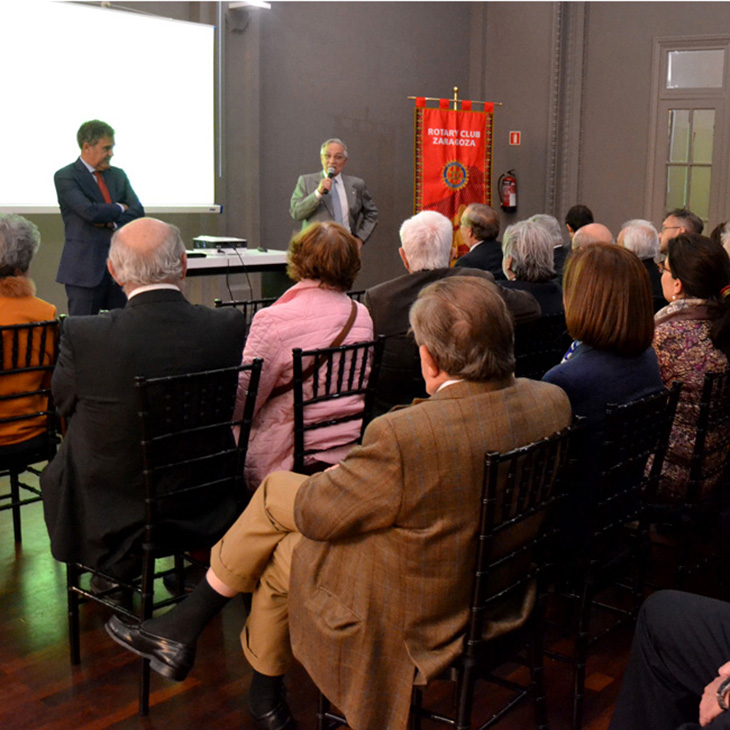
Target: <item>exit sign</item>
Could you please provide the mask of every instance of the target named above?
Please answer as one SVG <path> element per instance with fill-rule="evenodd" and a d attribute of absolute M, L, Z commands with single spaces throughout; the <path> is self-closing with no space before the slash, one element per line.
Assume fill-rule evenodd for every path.
<path fill-rule="evenodd" d="M 519 146 L 521 143 L 521 131 L 509 131 L 509 144 L 513 146 Z"/>

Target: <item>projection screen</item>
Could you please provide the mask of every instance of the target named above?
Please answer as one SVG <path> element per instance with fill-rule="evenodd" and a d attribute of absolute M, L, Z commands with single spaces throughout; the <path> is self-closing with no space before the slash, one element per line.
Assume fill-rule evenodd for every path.
<path fill-rule="evenodd" d="M 124 169 L 145 208 L 151 211 L 215 211 L 215 137 L 214 26 L 166 19 L 149 15 L 65 2 L 13 2 L 0 4 L 0 86 L 3 98 L 0 127 L 0 210 L 24 213 L 58 212 L 53 173 L 79 156 L 76 134 L 81 122 L 97 118 L 109 123 L 116 131 L 115 155 L 112 164 Z"/>

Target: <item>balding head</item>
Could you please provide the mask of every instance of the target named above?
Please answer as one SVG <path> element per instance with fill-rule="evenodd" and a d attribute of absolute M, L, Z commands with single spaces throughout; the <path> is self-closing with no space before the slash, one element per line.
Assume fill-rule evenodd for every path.
<path fill-rule="evenodd" d="M 112 238 L 108 262 L 109 271 L 128 295 L 133 289 L 153 284 L 164 283 L 179 285 L 184 278 L 187 267 L 185 248 L 178 228 L 153 218 L 141 218 L 132 221 L 116 232 Z"/>
<path fill-rule="evenodd" d="M 492 240 L 497 238 L 500 230 L 499 221 L 499 216 L 492 208 L 485 204 L 474 203 L 467 206 L 461 217 L 461 225 L 468 228 L 476 241 Z"/>
<path fill-rule="evenodd" d="M 577 249 L 589 245 L 599 243 L 612 244 L 616 243 L 610 231 L 605 225 L 598 223 L 590 223 L 580 228 L 575 234 L 572 241 L 572 248 Z"/>

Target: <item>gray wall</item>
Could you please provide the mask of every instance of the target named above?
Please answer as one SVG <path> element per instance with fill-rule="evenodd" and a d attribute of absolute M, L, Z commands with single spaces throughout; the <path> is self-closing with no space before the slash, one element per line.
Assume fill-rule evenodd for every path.
<path fill-rule="evenodd" d="M 457 85 L 460 97 L 503 102 L 495 111 L 493 184 L 501 172 L 515 167 L 520 187 L 518 213 L 503 217 L 503 225 L 537 212 L 551 212 L 560 219 L 575 201 L 591 205 L 598 218 L 615 230 L 627 218 L 646 215 L 645 184 L 649 136 L 652 42 L 656 36 L 710 35 L 730 28 L 726 3 L 629 3 L 273 2 L 271 10 L 229 10 L 223 3 L 224 43 L 223 175 L 217 182 L 217 200 L 223 204 L 223 214 L 164 216 L 181 227 L 188 240 L 198 233 L 238 235 L 273 248 L 284 248 L 296 224 L 288 216 L 289 199 L 299 174 L 318 170 L 318 145 L 328 136 L 341 136 L 351 148 L 348 172 L 365 179 L 381 212 L 380 223 L 363 253 L 363 269 L 355 286 L 365 287 L 402 273 L 396 251 L 398 226 L 413 210 L 413 103 L 407 95 L 450 96 Z M 63 239 L 60 216 L 32 216 L 41 226 L 44 242 L 32 270 L 40 295 L 65 308 L 64 290 L 53 282 Z M 123 3 L 130 7 L 167 16 L 216 24 L 218 3 L 168 3 Z M 512 128 L 523 132 L 522 146 L 509 147 L 507 135 Z"/>

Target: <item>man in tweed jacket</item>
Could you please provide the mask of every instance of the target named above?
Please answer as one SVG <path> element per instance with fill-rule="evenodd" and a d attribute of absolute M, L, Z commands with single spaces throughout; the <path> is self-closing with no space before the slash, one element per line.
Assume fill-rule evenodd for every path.
<path fill-rule="evenodd" d="M 494 283 L 471 276 L 447 278 L 423 289 L 411 311 L 411 322 L 420 350 L 424 378 L 431 397 L 385 414 L 368 425 L 363 442 L 339 465 L 309 478 L 278 471 L 266 478 L 243 514 L 212 552 L 207 584 L 223 595 L 253 591 L 252 609 L 242 636 L 243 651 L 255 671 L 248 702 L 258 728 L 293 728 L 294 724 L 280 688 L 269 696 L 269 709 L 260 704 L 261 678 L 279 679 L 298 658 L 321 690 L 343 711 L 354 730 L 406 729 L 412 683 L 423 684 L 439 674 L 461 650 L 467 621 L 485 451 L 506 451 L 554 433 L 570 423 L 570 406 L 563 391 L 549 384 L 514 378 L 513 335 L 511 319 Z M 113 638 L 167 669 L 171 649 L 192 647 L 196 637 L 173 631 L 188 620 L 175 611 L 133 631 L 114 618 L 108 628 Z"/>

